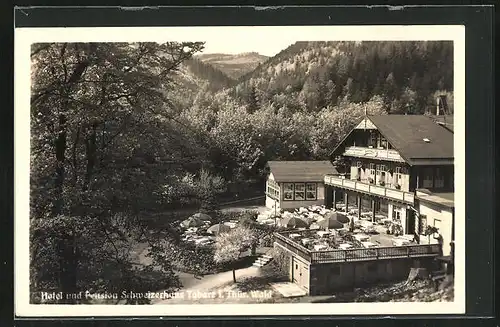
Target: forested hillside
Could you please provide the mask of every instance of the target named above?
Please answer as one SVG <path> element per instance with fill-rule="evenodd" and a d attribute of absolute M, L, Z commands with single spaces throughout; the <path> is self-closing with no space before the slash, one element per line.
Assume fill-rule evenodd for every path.
<path fill-rule="evenodd" d="M 181 113 L 186 108 L 190 107 L 193 101 L 199 93 L 215 92 L 232 86 L 236 84 L 236 80 L 229 77 L 224 73 L 211 65 L 204 62 L 194 57 L 192 57 L 181 64 L 178 69 L 173 75 L 173 85 L 169 90 L 169 97 L 172 104 L 177 110 L 177 113 Z"/>
<path fill-rule="evenodd" d="M 270 101 L 279 105 L 286 105 L 296 110 L 317 111 L 329 106 L 334 106 L 345 100 L 354 103 L 366 102 L 374 96 L 381 96 L 389 113 L 423 113 L 430 107 L 434 106 L 436 92 L 452 94 L 453 88 L 453 42 L 442 42 L 408 41 L 406 42 L 297 42 L 240 79 L 240 83 L 234 88 L 234 96 L 246 99 L 255 87 L 260 94 L 262 103 Z"/>

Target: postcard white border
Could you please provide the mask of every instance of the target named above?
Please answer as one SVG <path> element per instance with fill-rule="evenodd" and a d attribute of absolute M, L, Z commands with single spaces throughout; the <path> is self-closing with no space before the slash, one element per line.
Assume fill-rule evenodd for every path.
<path fill-rule="evenodd" d="M 465 190 L 463 186 L 465 182 L 465 27 L 460 25 L 431 25 L 427 26 L 263 26 L 243 27 L 239 26 L 217 27 L 145 27 L 93 28 L 15 28 L 15 170 L 15 238 L 15 314 L 20 317 L 75 316 L 190 316 L 315 315 L 359 315 L 432 314 L 456 314 L 465 313 Z M 199 41 L 208 41 L 215 38 L 249 38 L 293 34 L 295 40 L 315 41 L 452 40 L 454 44 L 454 116 L 455 190 L 455 237 L 456 241 L 455 256 L 455 302 L 412 303 L 280 304 L 150 305 L 43 305 L 29 304 L 29 190 L 30 160 L 30 47 L 33 42 L 66 42 Z"/>

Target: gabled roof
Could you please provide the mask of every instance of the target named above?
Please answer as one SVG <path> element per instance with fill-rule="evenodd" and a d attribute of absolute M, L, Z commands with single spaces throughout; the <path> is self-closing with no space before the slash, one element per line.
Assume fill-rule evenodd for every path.
<path fill-rule="evenodd" d="M 432 164 L 435 160 L 437 164 L 444 164 L 449 160 L 449 164 L 453 164 L 454 150 L 453 133 L 439 125 L 430 118 L 422 115 L 381 115 L 367 117 L 372 121 L 379 131 L 410 165 L 415 165 Z"/>
<path fill-rule="evenodd" d="M 366 117 L 375 125 L 377 129 L 399 153 L 408 164 L 413 165 L 440 165 L 453 164 L 454 156 L 453 147 L 454 149 L 453 134 L 451 131 L 436 123 L 432 118 L 422 115 L 379 115 Z M 337 146 L 334 151 L 344 142 L 353 131 L 351 131 Z"/>
<path fill-rule="evenodd" d="M 324 182 L 324 176 L 330 174 L 337 174 L 337 171 L 330 161 L 269 161 L 268 165 L 273 176 L 276 182 Z"/>

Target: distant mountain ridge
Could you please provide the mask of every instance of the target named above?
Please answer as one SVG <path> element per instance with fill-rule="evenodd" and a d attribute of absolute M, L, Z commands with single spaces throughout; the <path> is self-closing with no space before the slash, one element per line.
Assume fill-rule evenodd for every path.
<path fill-rule="evenodd" d="M 237 79 L 246 74 L 252 71 L 265 61 L 269 59 L 269 57 L 260 54 L 256 52 L 247 52 L 243 53 L 235 54 L 213 53 L 201 54 L 194 57 L 205 63 L 209 64 L 218 69 L 233 79 Z"/>

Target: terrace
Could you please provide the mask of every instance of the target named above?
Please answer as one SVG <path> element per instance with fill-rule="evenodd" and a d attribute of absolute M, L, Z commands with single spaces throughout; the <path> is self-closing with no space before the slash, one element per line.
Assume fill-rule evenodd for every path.
<path fill-rule="evenodd" d="M 346 189 L 353 190 L 376 196 L 380 196 L 403 202 L 409 204 L 414 205 L 414 194 L 409 192 L 405 192 L 397 189 L 393 189 L 382 186 L 371 184 L 367 181 L 360 181 L 339 177 L 341 176 L 326 175 L 324 178 L 324 184 Z"/>
<path fill-rule="evenodd" d="M 318 231 L 305 229 L 274 233 L 275 243 L 290 252 L 293 253 L 312 264 L 321 263 L 347 262 L 371 260 L 424 257 L 440 256 L 440 244 L 426 244 L 422 245 L 413 243 L 410 239 L 402 240 L 405 237 L 393 238 L 393 244 L 404 244 L 406 245 L 394 246 L 387 242 L 377 238 L 378 235 L 370 235 L 362 233 L 353 233 L 342 231 Z M 400 238 L 402 242 L 394 242 Z"/>

